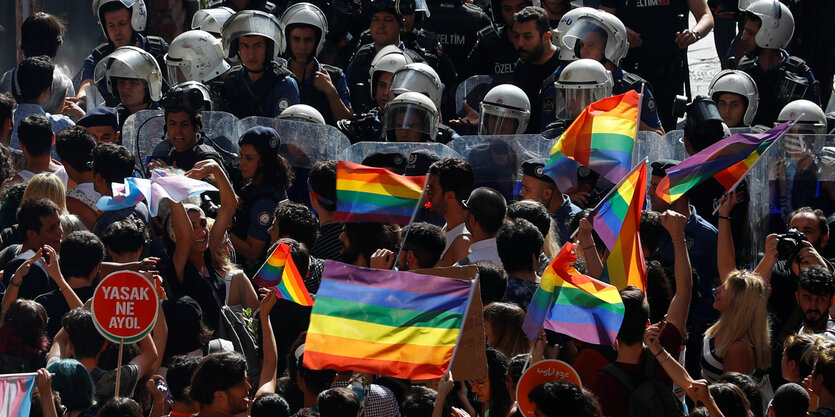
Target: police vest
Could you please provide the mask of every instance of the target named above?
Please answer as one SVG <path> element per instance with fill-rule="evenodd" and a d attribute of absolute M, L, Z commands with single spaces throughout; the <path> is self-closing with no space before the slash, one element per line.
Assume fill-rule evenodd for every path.
<path fill-rule="evenodd" d="M 247 238 L 251 219 L 251 212 L 254 204 L 260 200 L 265 199 L 269 199 L 275 201 L 276 203 L 286 199 L 286 191 L 283 187 L 269 186 L 254 186 L 250 184 L 244 189 L 244 193 L 242 197 L 243 203 L 240 209 L 236 212 L 234 224 L 231 231 L 234 235 L 244 240 Z M 269 226 L 273 221 L 273 212 L 264 212 L 259 215 L 258 221 L 263 226 Z"/>
<path fill-rule="evenodd" d="M 315 108 L 321 113 L 327 124 L 334 125 L 336 121 L 334 118 L 327 96 L 322 92 L 313 87 L 310 88 L 300 89 L 300 102 L 311 106 Z M 328 72 L 333 84 L 336 85 L 337 81 L 341 78 L 343 74 L 342 70 L 337 67 L 325 64 L 320 64 L 321 68 Z M 302 85 L 300 81 L 298 85 Z"/>
<path fill-rule="evenodd" d="M 164 57 L 167 52 L 167 47 L 163 38 L 156 36 L 145 36 L 144 50 L 153 56 L 160 67 L 162 79 L 166 79 L 167 75 L 167 66 L 165 62 Z M 114 52 L 116 48 L 112 43 L 107 42 L 99 45 L 93 49 L 91 55 L 96 63 L 100 62 L 103 58 Z M 100 87 L 99 90 L 105 101 L 105 106 L 114 107 L 121 103 L 119 100 L 107 90 L 106 85 L 104 88 Z M 167 92 L 168 88 L 167 84 L 163 82 L 162 87 L 162 93 Z"/>
<path fill-rule="evenodd" d="M 757 60 L 747 57 L 743 58 L 738 65 L 738 69 L 747 73 L 754 79 L 760 93 L 760 100 L 757 113 L 753 124 L 771 125 L 776 120 L 780 110 L 788 103 L 795 100 L 804 98 L 809 90 L 819 91 L 819 85 L 817 81 L 813 83 L 806 77 L 810 69 L 803 59 L 795 56 L 789 56 L 779 67 L 776 71 L 763 71 L 757 67 Z"/>
<path fill-rule="evenodd" d="M 373 43 L 364 45 L 358 49 L 352 60 L 351 71 L 347 78 L 347 82 L 349 89 L 353 109 L 356 114 L 361 114 L 369 111 L 374 104 L 374 99 L 371 95 L 369 70 L 370 72 L 371 64 L 378 51 L 377 51 Z M 424 59 L 416 52 L 407 49 L 403 51 L 413 62 L 424 62 Z"/>
<path fill-rule="evenodd" d="M 265 71 L 264 76 L 257 81 L 258 85 L 254 89 L 249 80 L 248 72 L 242 65 L 234 68 L 230 71 L 224 82 L 223 89 L 223 96 L 226 107 L 232 114 L 241 119 L 251 116 L 268 116 L 265 105 L 267 99 L 277 84 L 292 74 L 285 66 L 273 61 Z"/>

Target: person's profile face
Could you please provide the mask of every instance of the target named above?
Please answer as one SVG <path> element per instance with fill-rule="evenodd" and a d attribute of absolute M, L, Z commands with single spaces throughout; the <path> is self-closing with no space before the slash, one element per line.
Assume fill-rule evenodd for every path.
<path fill-rule="evenodd" d="M 394 73 L 386 72 L 381 72 L 377 75 L 377 79 L 375 82 L 374 95 L 377 103 L 382 110 L 388 102 L 390 98 L 390 93 L 391 85 L 393 78 Z"/>
<path fill-rule="evenodd" d="M 252 387 L 247 378 L 246 375 L 241 382 L 225 390 L 226 398 L 226 410 L 231 414 L 236 414 L 246 412 L 249 408 L 250 401 L 249 392 Z"/>
<path fill-rule="evenodd" d="M 758 32 L 761 26 L 761 22 L 754 19 L 746 19 L 743 30 L 740 40 L 740 44 L 744 52 L 747 53 L 754 51 L 757 45 L 755 39 Z"/>

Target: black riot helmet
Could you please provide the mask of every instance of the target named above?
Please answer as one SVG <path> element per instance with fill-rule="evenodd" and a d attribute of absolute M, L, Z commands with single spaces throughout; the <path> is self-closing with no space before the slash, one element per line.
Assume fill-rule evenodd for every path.
<path fill-rule="evenodd" d="M 703 96 L 696 96 L 691 103 L 687 105 L 686 110 L 684 129 L 684 136 L 685 144 L 689 143 L 694 151 L 698 152 L 704 149 L 729 135 L 729 130 L 723 121 L 717 106 L 713 100 Z"/>
<path fill-rule="evenodd" d="M 377 12 L 387 12 L 395 16 L 402 27 L 402 21 L 403 17 L 415 13 L 417 7 L 415 0 L 363 0 L 362 5 L 363 15 L 370 20 Z"/>

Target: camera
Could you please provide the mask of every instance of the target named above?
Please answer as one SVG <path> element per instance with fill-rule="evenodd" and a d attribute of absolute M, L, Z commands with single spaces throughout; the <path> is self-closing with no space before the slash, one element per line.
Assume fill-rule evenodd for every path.
<path fill-rule="evenodd" d="M 161 99 L 160 106 L 168 112 L 183 111 L 191 114 L 195 114 L 207 110 L 211 110 L 211 95 L 207 88 L 202 84 L 195 82 L 185 82 L 175 86 Z"/>
<path fill-rule="evenodd" d="M 777 256 L 778 260 L 788 260 L 795 257 L 803 246 L 802 242 L 807 240 L 806 235 L 795 228 L 790 228 L 786 233 L 777 235 Z"/>

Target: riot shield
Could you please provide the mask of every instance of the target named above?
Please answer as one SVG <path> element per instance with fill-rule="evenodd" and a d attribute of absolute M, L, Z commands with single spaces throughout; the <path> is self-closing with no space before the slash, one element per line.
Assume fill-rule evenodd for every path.
<path fill-rule="evenodd" d="M 463 159 L 461 154 L 457 152 L 445 145 L 437 143 L 401 142 L 360 142 L 350 146 L 341 153 L 339 160 L 357 163 L 362 163 L 369 156 L 376 153 L 381 153 L 396 152 L 407 158 L 414 152 L 420 150 L 425 150 L 434 153 L 441 159 L 446 158 L 456 158 Z"/>
<path fill-rule="evenodd" d="M 494 81 L 492 77 L 488 75 L 474 75 L 464 80 L 458 84 L 455 95 L 456 103 L 455 102 L 457 115 L 464 118 L 468 113 L 463 107 L 462 102 L 466 100 L 467 104 L 476 111 L 479 111 L 479 106 L 483 98 L 493 86 Z"/>
<path fill-rule="evenodd" d="M 105 100 L 98 89 L 96 83 L 92 83 L 85 86 L 86 95 L 85 102 L 85 111 L 89 112 L 98 107 L 105 105 Z"/>

